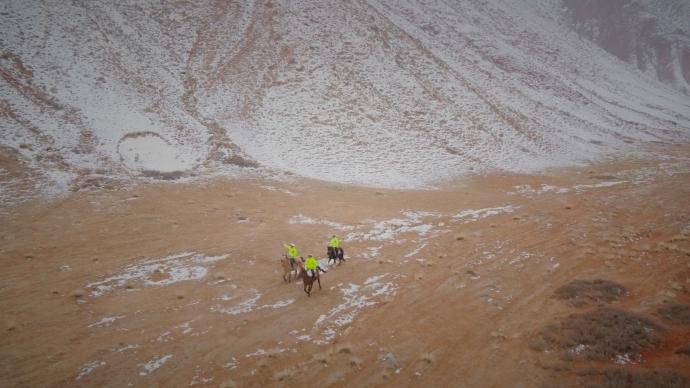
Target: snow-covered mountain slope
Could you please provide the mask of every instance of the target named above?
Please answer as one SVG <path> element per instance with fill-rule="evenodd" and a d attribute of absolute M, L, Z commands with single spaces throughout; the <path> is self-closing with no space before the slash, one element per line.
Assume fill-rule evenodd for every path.
<path fill-rule="evenodd" d="M 587 162 L 612 152 L 635 149 L 645 142 L 676 142 L 690 139 L 690 98 L 604 51 L 564 23 L 566 8 L 561 0 L 371 1 L 137 1 L 75 0 L 70 2 L 9 0 L 0 4 L 0 101 L 2 145 L 18 151 L 23 159 L 56 181 L 69 181 L 74 190 L 94 176 L 123 177 L 156 176 L 166 178 L 217 173 L 236 174 L 254 166 L 263 171 L 286 171 L 306 177 L 359 184 L 395 187 L 418 187 L 467 173 L 493 170 L 528 171 Z"/>

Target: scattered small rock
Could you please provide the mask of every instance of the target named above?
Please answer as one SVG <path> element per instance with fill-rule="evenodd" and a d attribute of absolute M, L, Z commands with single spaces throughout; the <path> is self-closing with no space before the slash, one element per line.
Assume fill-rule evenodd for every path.
<path fill-rule="evenodd" d="M 566 210 L 572 210 L 572 205 L 565 205 L 564 208 Z"/>
<path fill-rule="evenodd" d="M 182 294 L 179 294 L 175 297 L 179 300 L 181 300 L 185 298 L 186 297 Z"/>
<path fill-rule="evenodd" d="M 460 241 L 465 240 L 465 236 L 463 235 L 456 235 L 455 238 L 456 241 Z"/>
<path fill-rule="evenodd" d="M 9 321 L 7 324 L 7 330 L 9 331 L 13 331 L 17 330 L 18 326 L 18 324 L 17 323 L 13 321 Z"/>
<path fill-rule="evenodd" d="M 85 294 L 86 292 L 82 289 L 75 289 L 72 293 L 71 295 L 76 299 L 82 298 Z"/>
<path fill-rule="evenodd" d="M 387 352 L 381 359 L 382 362 L 385 368 L 389 369 L 396 370 L 400 369 L 400 365 L 397 359 L 392 352 Z"/>

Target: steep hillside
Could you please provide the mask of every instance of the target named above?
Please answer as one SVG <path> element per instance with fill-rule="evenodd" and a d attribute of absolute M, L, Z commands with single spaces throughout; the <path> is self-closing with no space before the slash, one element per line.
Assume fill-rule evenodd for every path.
<path fill-rule="evenodd" d="M 576 30 L 619 58 L 635 65 L 641 70 L 657 77 L 662 81 L 676 86 L 686 94 L 690 93 L 690 3 L 682 0 L 605 0 L 585 1 L 565 0 L 569 11 L 566 15 Z"/>
<path fill-rule="evenodd" d="M 674 142 L 690 138 L 690 99 L 607 53 L 563 24 L 563 4 L 559 1 L 504 0 L 451 2 L 389 1 L 315 2 L 269 1 L 121 2 L 76 0 L 71 2 L 5 1 L 1 7 L 0 111 L 3 152 L 34 171 L 33 181 L 60 190 L 109 185 L 135 177 L 173 179 L 196 175 L 288 172 L 316 179 L 389 187 L 420 187 L 467 173 L 495 170 L 523 171 L 588 162 L 615 151 L 638 149 L 645 142 Z M 5 182 L 15 179 L 3 172 Z"/>

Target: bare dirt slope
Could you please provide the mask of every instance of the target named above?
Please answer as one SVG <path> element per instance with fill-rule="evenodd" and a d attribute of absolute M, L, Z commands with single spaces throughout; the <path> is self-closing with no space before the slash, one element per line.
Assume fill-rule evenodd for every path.
<path fill-rule="evenodd" d="M 660 386 L 684 386 L 690 377 L 689 347 L 690 261 L 690 163 L 687 149 L 678 149 L 660 161 L 626 160 L 583 169 L 558 170 L 538 175 L 498 175 L 470 178 L 434 191 L 375 190 L 295 179 L 288 183 L 261 181 L 210 181 L 204 185 L 144 185 L 133 189 L 74 194 L 57 202 L 29 202 L 2 209 L 0 308 L 3 325 L 0 335 L 0 386 L 255 386 L 319 384 L 329 386 L 520 386 L 606 384 L 635 381 Z M 278 262 L 284 242 L 295 242 L 302 252 L 324 257 L 326 239 L 334 232 L 343 238 L 348 260 L 322 276 L 323 287 L 307 297 L 300 284 L 283 282 Z"/>

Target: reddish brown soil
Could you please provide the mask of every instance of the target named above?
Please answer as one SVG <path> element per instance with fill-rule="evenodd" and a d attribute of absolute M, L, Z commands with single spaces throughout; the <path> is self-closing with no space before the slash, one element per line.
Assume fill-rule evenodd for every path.
<path fill-rule="evenodd" d="M 578 384 L 588 381 L 583 369 L 621 367 L 627 370 L 670 369 L 690 376 L 689 358 L 674 351 L 690 341 L 690 327 L 666 323 L 656 312 L 665 303 L 690 303 L 690 173 L 679 170 L 669 175 L 661 162 L 630 160 L 580 169 L 557 170 L 538 175 L 497 175 L 471 178 L 431 191 L 400 191 L 362 188 L 297 179 L 284 183 L 261 181 L 212 181 L 201 185 L 148 184 L 128 190 L 74 194 L 53 202 L 35 200 L 4 209 L 0 216 L 0 263 L 3 269 L 0 279 L 0 386 L 186 386 L 193 384 L 216 386 L 302 386 L 315 383 L 327 386 L 410 386 L 525 387 Z M 551 353 L 530 348 L 544 326 L 600 306 L 576 308 L 554 297 L 555 290 L 577 279 L 604 279 L 624 285 L 626 294 L 606 305 L 644 315 L 666 329 L 663 342 L 622 367 L 613 360 L 567 362 Z M 415 231 L 401 232 L 393 240 L 344 242 L 348 260 L 322 276 L 323 287 L 308 298 L 297 284 L 284 284 L 279 261 L 283 242 L 295 241 L 303 254 L 323 255 L 330 234 L 347 235 L 324 224 L 291 224 L 287 221 L 298 215 L 369 229 L 365 220 L 381 221 L 402 218 L 406 210 L 436 212 L 439 216 L 422 218 L 439 234 L 422 235 Z M 156 287 L 134 282 L 95 298 L 87 285 L 122 272 L 125 266 L 181 252 L 197 252 L 207 255 L 229 255 L 227 259 L 208 264 L 205 278 Z M 371 298 L 374 304 L 354 311 L 351 321 L 336 327 L 335 336 L 322 345 L 296 338 L 306 334 L 313 340 L 326 340 L 318 318 L 345 302 L 344 290 L 352 283 L 365 288 L 365 279 L 380 275 L 394 286 L 395 292 Z M 519 194 L 514 186 L 529 184 L 538 190 L 542 183 L 569 189 L 579 185 L 596 185 L 606 181 L 624 181 L 618 185 L 582 188 L 564 193 Z M 517 209 L 466 223 L 451 216 L 466 210 L 510 206 Z M 261 294 L 254 309 L 234 315 L 221 313 L 214 306 L 236 306 L 257 294 Z M 159 368 L 145 375 L 145 363 L 171 355 Z M 381 246 L 378 257 L 364 258 L 368 248 Z M 106 317 L 125 316 L 107 325 L 92 325 Z M 153 273 L 149 281 L 163 281 L 169 274 Z M 257 308 L 293 299 L 287 306 Z M 687 150 L 673 151 L 676 158 L 688 155 Z"/>

